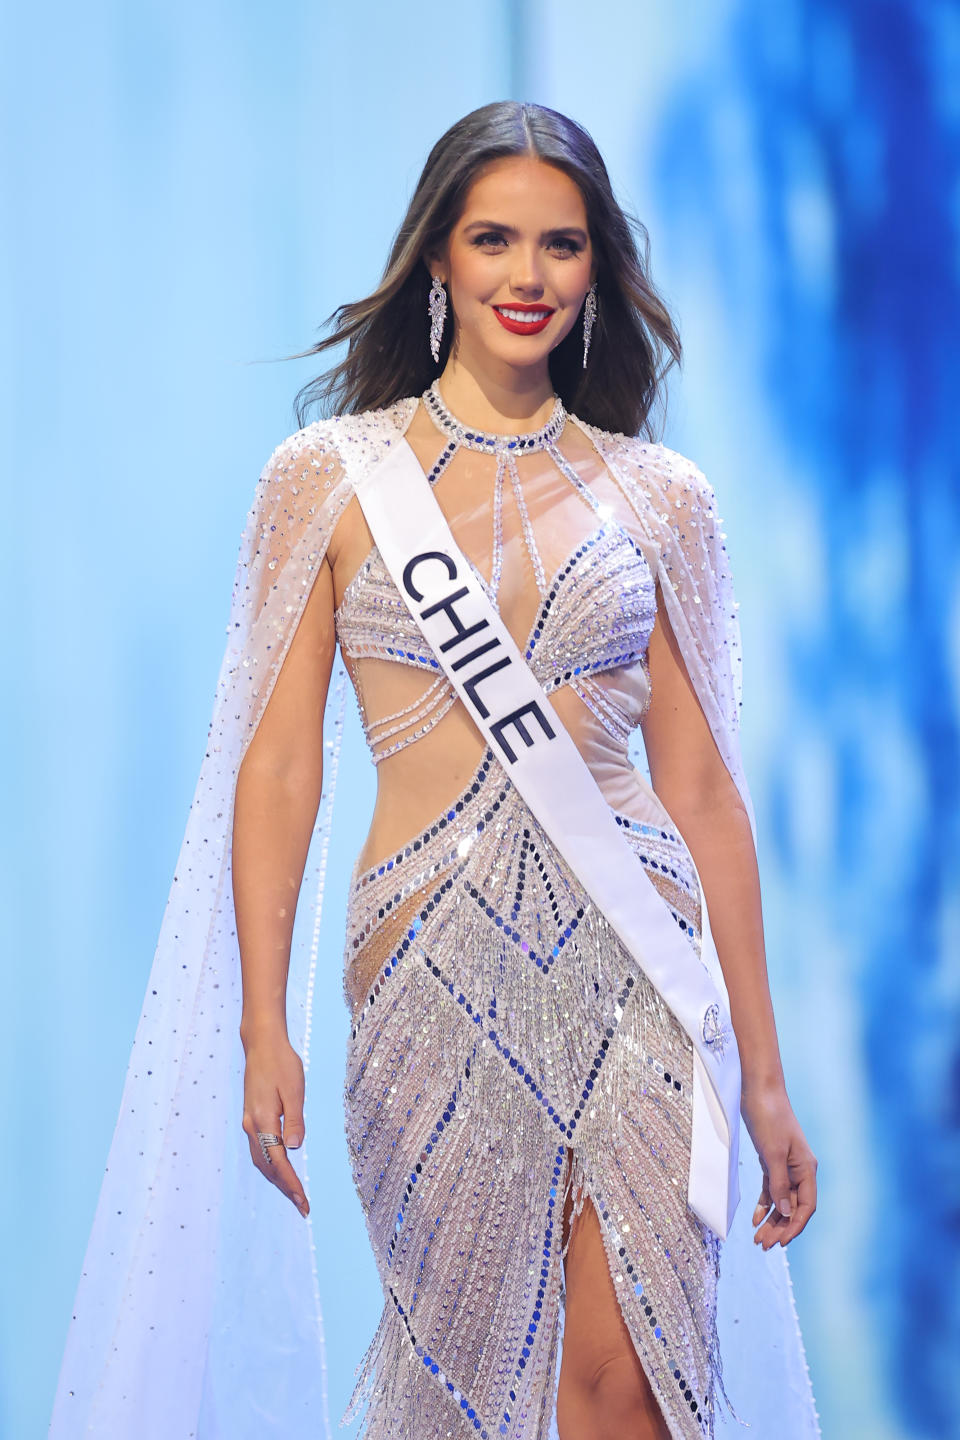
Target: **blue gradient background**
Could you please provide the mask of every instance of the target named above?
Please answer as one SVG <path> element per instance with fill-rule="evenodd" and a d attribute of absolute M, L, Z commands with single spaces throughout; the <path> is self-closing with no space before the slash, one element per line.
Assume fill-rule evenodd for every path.
<path fill-rule="evenodd" d="M 204 747 L 241 529 L 261 464 L 295 425 L 291 402 L 311 363 L 259 363 L 306 347 L 335 305 L 372 287 L 428 147 L 449 123 L 476 105 L 509 95 L 553 105 L 586 123 L 606 156 L 618 191 L 650 228 L 653 274 L 678 320 L 686 361 L 671 379 L 666 442 L 696 459 L 718 490 L 741 607 L 744 647 L 744 749 L 757 811 L 769 964 L 791 1097 L 821 1162 L 821 1209 L 788 1253 L 826 1440 L 946 1440 L 957 1435 L 958 1277 L 958 732 L 960 645 L 958 405 L 960 392 L 960 8 L 882 0 L 677 0 L 647 5 L 493 0 L 484 6 L 161 3 L 86 5 L 5 9 L 0 63 L 5 220 L 0 228 L 7 678 L 0 1076 L 7 1128 L 0 1217 L 6 1271 L 0 1313 L 0 1435 L 18 1440 L 44 1436 L 73 1298 L 153 951 Z M 330 1221 L 320 1247 L 333 1430 L 380 1309 L 378 1288 L 347 1166 L 340 1107 L 346 1021 L 339 974 L 343 886 L 367 825 L 375 787 L 351 701 L 337 807 L 355 842 L 332 855 L 308 1111 L 312 1155 L 330 1155 L 310 1198 Z"/>

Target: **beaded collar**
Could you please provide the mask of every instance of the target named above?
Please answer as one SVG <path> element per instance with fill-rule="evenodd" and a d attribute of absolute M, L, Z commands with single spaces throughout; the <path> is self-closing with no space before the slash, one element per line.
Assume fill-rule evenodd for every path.
<path fill-rule="evenodd" d="M 423 394 L 421 399 L 437 426 L 459 444 L 468 448 L 489 453 L 524 453 L 546 448 L 553 444 L 562 432 L 567 416 L 562 400 L 556 395 L 553 411 L 547 423 L 537 431 L 515 435 L 481 431 L 467 427 L 450 412 L 440 394 L 438 378 Z"/>

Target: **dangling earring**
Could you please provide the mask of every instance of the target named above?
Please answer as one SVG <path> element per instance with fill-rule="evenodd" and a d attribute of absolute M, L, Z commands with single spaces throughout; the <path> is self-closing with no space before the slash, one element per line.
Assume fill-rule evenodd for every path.
<path fill-rule="evenodd" d="M 429 342 L 432 355 L 435 362 L 439 363 L 439 353 L 446 315 L 447 305 L 447 298 L 442 279 L 439 275 L 433 275 L 429 298 L 430 329 Z"/>
<path fill-rule="evenodd" d="M 597 310 L 597 284 L 593 281 L 587 293 L 584 308 L 583 341 L 584 345 L 583 354 L 583 368 L 586 368 L 591 336 L 596 318 Z"/>

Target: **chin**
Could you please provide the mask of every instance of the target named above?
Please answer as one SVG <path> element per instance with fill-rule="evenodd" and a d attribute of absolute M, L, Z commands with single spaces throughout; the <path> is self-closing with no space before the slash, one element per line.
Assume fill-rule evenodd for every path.
<path fill-rule="evenodd" d="M 537 337 L 539 344 L 533 345 L 532 338 L 522 337 L 515 337 L 505 334 L 504 338 L 496 337 L 499 343 L 483 346 L 484 352 L 519 369 L 523 369 L 541 364 L 547 360 L 554 347 L 553 342 L 546 341 L 544 336 Z"/>

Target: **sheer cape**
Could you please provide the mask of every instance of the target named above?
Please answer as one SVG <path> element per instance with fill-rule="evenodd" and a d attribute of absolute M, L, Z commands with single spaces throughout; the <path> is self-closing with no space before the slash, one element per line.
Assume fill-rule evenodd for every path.
<path fill-rule="evenodd" d="M 330 1431 L 314 1225 L 324 1221 L 315 1200 L 307 1222 L 254 1170 L 242 1126 L 244 1061 L 239 1036 L 241 985 L 231 880 L 233 797 L 239 765 L 261 717 L 336 525 L 360 474 L 409 423 L 418 402 L 412 397 L 384 410 L 316 422 L 279 444 L 260 474 L 240 545 L 223 656 L 205 751 L 137 1027 L 117 1121 L 70 1323 L 50 1431 L 51 1438 L 137 1436 L 147 1440 L 254 1440 Z M 731 573 L 713 489 L 697 466 L 675 451 L 577 422 L 599 451 L 657 552 L 661 595 L 697 696 L 757 836 L 740 750 L 741 641 Z M 741 1126 L 741 1205 L 722 1254 L 718 1320 L 728 1394 L 755 1435 L 801 1440 L 819 1433 L 784 1250 L 754 1247 L 749 1213 L 761 1176 L 754 1149 Z M 307 1071 L 327 847 L 336 840 L 333 809 L 342 708 L 327 704 L 324 789 L 300 898 L 288 982 L 288 1031 Z M 310 1193 L 310 1127 L 302 1150 L 289 1152 Z M 738 1427 L 718 1411 L 718 1432 Z"/>

